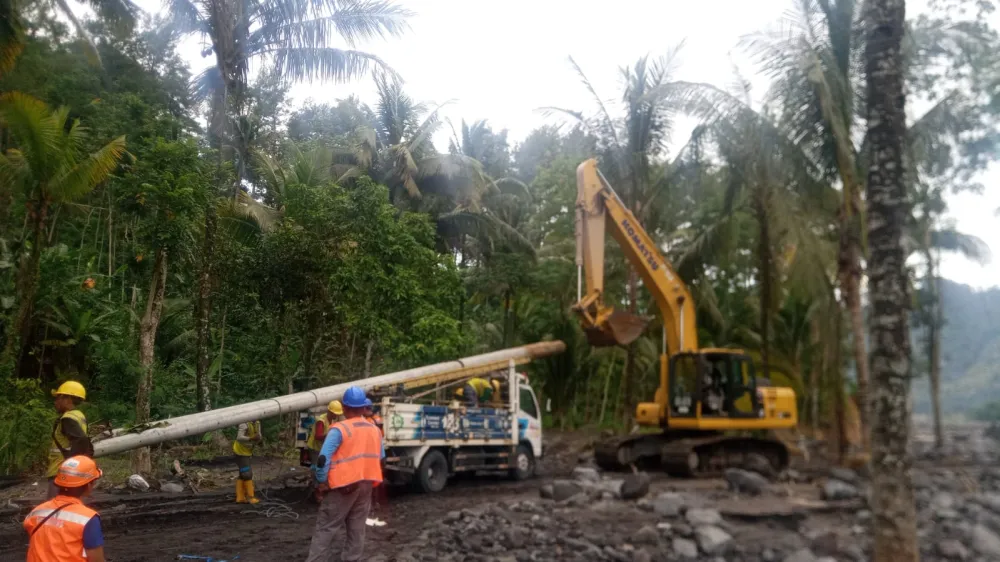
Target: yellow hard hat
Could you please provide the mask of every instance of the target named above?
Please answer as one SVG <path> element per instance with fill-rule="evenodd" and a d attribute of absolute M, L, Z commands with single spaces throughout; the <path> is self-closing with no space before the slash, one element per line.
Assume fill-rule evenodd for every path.
<path fill-rule="evenodd" d="M 328 405 L 328 410 L 333 413 L 337 415 L 343 415 L 343 408 L 341 402 L 338 400 L 332 400 Z"/>
<path fill-rule="evenodd" d="M 76 397 L 82 400 L 86 400 L 86 391 L 83 385 L 75 381 L 67 381 L 63 383 L 56 389 L 52 391 L 52 396 L 63 395 Z"/>

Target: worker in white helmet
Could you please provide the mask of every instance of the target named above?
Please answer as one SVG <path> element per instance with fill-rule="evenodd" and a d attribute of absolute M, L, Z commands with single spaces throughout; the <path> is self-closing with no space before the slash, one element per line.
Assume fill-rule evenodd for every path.
<path fill-rule="evenodd" d="M 77 408 L 86 398 L 86 391 L 83 385 L 75 381 L 66 381 L 53 391 L 54 404 L 58 417 L 53 426 L 51 437 L 52 442 L 49 453 L 46 477 L 48 479 L 47 498 L 52 499 L 57 495 L 59 490 L 55 483 L 55 479 L 64 460 L 77 455 L 92 457 L 94 452 L 92 443 L 88 435 L 88 426 L 86 416 Z"/>

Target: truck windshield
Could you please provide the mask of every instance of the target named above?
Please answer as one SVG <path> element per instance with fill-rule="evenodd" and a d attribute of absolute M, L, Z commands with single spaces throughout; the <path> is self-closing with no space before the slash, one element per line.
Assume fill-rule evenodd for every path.
<path fill-rule="evenodd" d="M 529 388 L 522 387 L 519 394 L 520 410 L 534 418 L 538 418 L 538 411 L 533 394 Z"/>

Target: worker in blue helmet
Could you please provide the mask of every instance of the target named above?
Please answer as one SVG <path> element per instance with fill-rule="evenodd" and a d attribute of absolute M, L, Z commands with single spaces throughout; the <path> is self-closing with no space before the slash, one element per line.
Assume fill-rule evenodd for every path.
<path fill-rule="evenodd" d="M 329 428 L 318 458 L 316 474 L 319 491 L 326 492 L 320 506 L 308 556 L 307 562 L 324 562 L 329 559 L 334 540 L 341 528 L 346 529 L 346 541 L 340 558 L 346 562 L 361 560 L 363 554 L 366 523 L 369 514 L 373 487 L 382 482 L 382 462 L 385 455 L 381 432 L 377 426 L 366 419 L 365 415 L 372 404 L 360 387 L 352 386 L 345 392 L 341 401 L 345 418 Z"/>

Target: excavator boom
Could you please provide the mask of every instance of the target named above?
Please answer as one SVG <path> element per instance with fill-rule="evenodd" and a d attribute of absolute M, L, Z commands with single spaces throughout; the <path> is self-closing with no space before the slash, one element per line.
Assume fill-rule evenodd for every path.
<path fill-rule="evenodd" d="M 629 312 L 617 310 L 605 303 L 604 273 L 605 233 L 609 230 L 655 300 L 663 318 L 666 346 L 670 354 L 698 349 L 694 303 L 688 290 L 633 214 L 621 200 L 599 171 L 596 160 L 590 159 L 579 165 L 577 171 L 576 229 L 577 245 L 576 263 L 586 286 L 586 294 L 578 294 L 577 310 L 592 346 L 628 345 L 642 334 L 648 321 Z"/>

